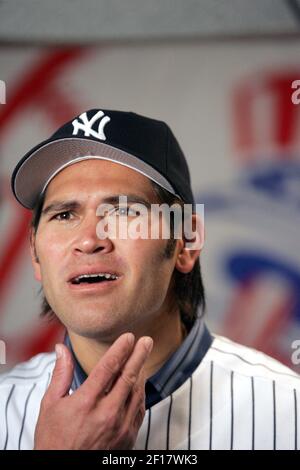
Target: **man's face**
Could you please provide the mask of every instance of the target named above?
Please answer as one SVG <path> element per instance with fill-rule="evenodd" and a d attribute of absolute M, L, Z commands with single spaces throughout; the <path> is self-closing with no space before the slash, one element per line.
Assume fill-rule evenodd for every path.
<path fill-rule="evenodd" d="M 34 243 L 38 261 L 33 260 L 36 279 L 42 282 L 45 295 L 52 309 L 68 329 L 79 335 L 109 341 L 126 331 L 133 331 L 150 334 L 155 323 L 170 314 L 171 296 L 170 283 L 181 241 L 177 241 L 175 252 L 171 258 L 167 258 L 164 254 L 168 239 L 99 239 L 95 231 L 100 218 L 96 215 L 97 207 L 108 198 L 123 195 L 134 195 L 139 199 L 155 203 L 159 203 L 148 178 L 122 165 L 102 160 L 86 160 L 67 167 L 52 180 L 47 189 L 42 212 Z M 81 274 L 104 273 L 118 274 L 118 279 L 102 283 L 74 282 L 74 278 Z"/>

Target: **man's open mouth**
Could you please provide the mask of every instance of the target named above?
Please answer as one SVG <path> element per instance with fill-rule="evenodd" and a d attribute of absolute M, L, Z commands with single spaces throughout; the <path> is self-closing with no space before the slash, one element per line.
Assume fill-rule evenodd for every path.
<path fill-rule="evenodd" d="M 91 284 L 100 283 L 105 281 L 109 281 L 111 282 L 118 279 L 119 278 L 116 274 L 108 273 L 97 273 L 95 274 L 83 274 L 71 279 L 70 282 L 75 285 L 82 284 Z"/>

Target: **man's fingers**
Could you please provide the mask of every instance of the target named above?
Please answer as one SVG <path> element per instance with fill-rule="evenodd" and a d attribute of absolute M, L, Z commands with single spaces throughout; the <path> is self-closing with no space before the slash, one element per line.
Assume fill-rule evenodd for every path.
<path fill-rule="evenodd" d="M 128 414 L 127 414 L 130 424 L 135 425 L 139 429 L 142 424 L 144 418 L 145 412 L 146 401 L 145 394 L 145 385 L 146 379 L 143 368 L 135 386 L 134 387 L 132 392 L 130 396 L 131 399 L 129 403 L 128 410 Z"/>
<path fill-rule="evenodd" d="M 111 385 L 121 372 L 125 362 L 127 361 L 132 352 L 134 345 L 134 335 L 131 333 L 127 333 L 120 336 L 107 351 L 91 372 L 86 380 L 77 391 L 83 394 L 87 394 L 97 396 L 104 393 Z"/>
<path fill-rule="evenodd" d="M 148 337 L 141 337 L 136 344 L 134 351 L 122 370 L 121 374 L 114 384 L 109 396 L 112 404 L 114 403 L 118 406 L 122 406 L 126 401 L 130 393 L 135 385 L 138 381 L 139 376 L 144 365 L 152 350 L 153 344 L 152 338 Z"/>
<path fill-rule="evenodd" d="M 55 366 L 53 372 L 52 378 L 50 384 L 46 393 L 47 398 L 47 402 L 51 401 L 52 402 L 64 396 L 68 393 L 72 383 L 74 366 L 71 353 L 65 345 L 61 344 L 57 344 L 55 349 L 57 357 Z"/>

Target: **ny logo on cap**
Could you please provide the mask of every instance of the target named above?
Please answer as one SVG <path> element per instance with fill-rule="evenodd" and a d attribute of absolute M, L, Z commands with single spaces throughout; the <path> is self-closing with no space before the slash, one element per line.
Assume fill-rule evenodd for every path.
<path fill-rule="evenodd" d="M 109 116 L 104 116 L 104 113 L 102 111 L 98 111 L 89 121 L 86 112 L 82 113 L 78 118 L 72 121 L 73 129 L 73 135 L 77 135 L 79 130 L 84 131 L 84 136 L 92 136 L 101 140 L 106 140 L 106 137 L 104 133 L 104 127 L 110 120 Z M 93 129 L 93 124 L 98 120 L 100 120 L 97 131 Z M 79 121 L 80 118 L 82 122 Z"/>

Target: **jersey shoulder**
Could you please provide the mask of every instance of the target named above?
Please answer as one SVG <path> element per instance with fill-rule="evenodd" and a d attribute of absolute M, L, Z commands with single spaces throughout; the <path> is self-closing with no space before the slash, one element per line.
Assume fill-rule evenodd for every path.
<path fill-rule="evenodd" d="M 213 341 L 207 359 L 214 362 L 219 366 L 235 372 L 241 375 L 245 375 L 251 377 L 257 377 L 268 379 L 276 382 L 286 387 L 300 389 L 300 376 L 294 371 L 287 366 L 275 359 L 258 350 L 242 345 L 222 336 L 217 335 L 213 335 Z"/>
<path fill-rule="evenodd" d="M 0 388 L 10 385 L 21 386 L 32 385 L 33 382 L 38 383 L 42 382 L 49 381 L 55 364 L 56 356 L 54 352 L 52 353 L 41 353 L 33 357 L 29 360 L 16 365 L 10 370 L 1 374 L 0 375 Z"/>

